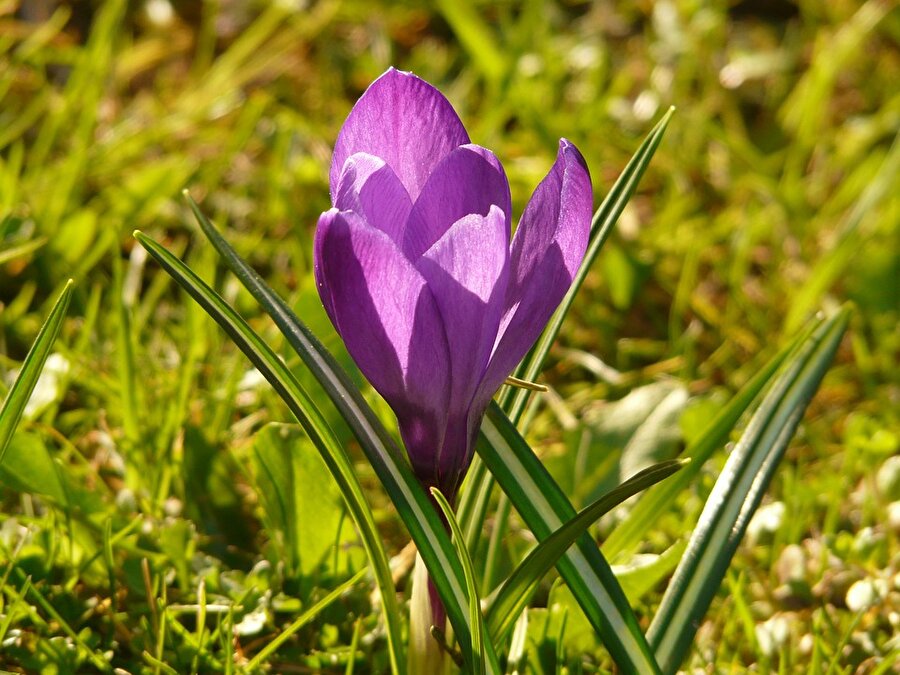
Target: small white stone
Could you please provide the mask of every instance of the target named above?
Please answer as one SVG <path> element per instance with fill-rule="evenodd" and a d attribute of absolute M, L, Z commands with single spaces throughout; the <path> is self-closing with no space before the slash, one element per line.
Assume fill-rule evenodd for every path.
<path fill-rule="evenodd" d="M 800 545 L 792 544 L 785 547 L 779 556 L 776 566 L 777 574 L 781 583 L 785 584 L 794 581 L 800 581 L 806 578 L 806 571 L 807 557 L 803 548 Z"/>
<path fill-rule="evenodd" d="M 874 545 L 878 543 L 883 537 L 871 527 L 867 526 L 858 531 L 855 537 L 853 547 L 856 552 L 864 552 L 868 550 Z"/>
<path fill-rule="evenodd" d="M 900 455 L 890 457 L 881 465 L 876 474 L 876 484 L 880 494 L 887 499 L 896 499 L 900 498 Z"/>
<path fill-rule="evenodd" d="M 798 645 L 799 652 L 804 655 L 808 655 L 811 654 L 815 646 L 815 640 L 812 634 L 806 632 L 801 638 Z"/>
<path fill-rule="evenodd" d="M 867 654 L 873 654 L 877 650 L 874 642 L 869 634 L 863 631 L 858 631 L 853 633 L 852 638 L 855 643 Z"/>
<path fill-rule="evenodd" d="M 894 501 L 887 505 L 887 522 L 890 527 L 895 530 L 900 530 L 900 501 Z"/>
<path fill-rule="evenodd" d="M 536 53 L 526 53 L 521 56 L 517 64 L 519 72 L 525 77 L 534 77 L 540 74 L 544 69 L 544 63 L 542 58 Z"/>
<path fill-rule="evenodd" d="M 596 66 L 599 62 L 602 54 L 594 43 L 583 43 L 576 46 L 569 51 L 567 60 L 572 68 L 579 70 L 585 70 Z"/>
<path fill-rule="evenodd" d="M 148 20 L 153 24 L 160 27 L 164 27 L 170 24 L 174 17 L 174 9 L 168 0 L 148 0 L 144 7 L 145 14 Z"/>
<path fill-rule="evenodd" d="M 855 612 L 867 609 L 875 604 L 887 594 L 887 584 L 885 580 L 881 579 L 874 579 L 866 578 L 858 581 L 851 585 L 846 594 L 845 601 L 848 609 Z"/>
<path fill-rule="evenodd" d="M 181 515 L 183 508 L 183 502 L 175 497 L 168 497 L 163 504 L 163 510 L 166 516 L 173 517 L 177 517 Z"/>
<path fill-rule="evenodd" d="M 747 537 L 752 542 L 757 541 L 761 535 L 774 533 L 781 527 L 784 517 L 786 508 L 784 503 L 780 501 L 776 501 L 759 508 L 751 519 L 747 527 Z"/>
<path fill-rule="evenodd" d="M 267 613 L 265 607 L 259 607 L 253 611 L 246 614 L 239 623 L 234 626 L 234 634 L 241 636 L 250 636 L 258 634 L 264 629 L 267 619 Z"/>
<path fill-rule="evenodd" d="M 5 648 L 8 648 L 18 646 L 22 634 L 20 629 L 14 628 L 7 631 L 6 636 L 0 645 Z"/>
<path fill-rule="evenodd" d="M 786 642 L 790 635 L 790 625 L 787 619 L 782 616 L 775 616 L 761 624 L 757 624 L 755 628 L 756 637 L 761 651 L 770 657 L 776 654 L 781 646 Z"/>
<path fill-rule="evenodd" d="M 129 512 L 133 512 L 137 510 L 137 500 L 133 491 L 129 488 L 123 487 L 116 495 L 115 501 L 118 508 L 123 511 Z"/>
<path fill-rule="evenodd" d="M 643 90 L 634 101 L 632 111 L 634 116 L 637 120 L 646 121 L 651 119 L 656 113 L 659 108 L 660 102 L 659 97 L 656 92 L 649 90 Z"/>
<path fill-rule="evenodd" d="M 268 383 L 265 378 L 259 370 L 255 368 L 252 368 L 244 373 L 238 385 L 238 391 L 245 391 L 254 390 L 264 386 Z"/>

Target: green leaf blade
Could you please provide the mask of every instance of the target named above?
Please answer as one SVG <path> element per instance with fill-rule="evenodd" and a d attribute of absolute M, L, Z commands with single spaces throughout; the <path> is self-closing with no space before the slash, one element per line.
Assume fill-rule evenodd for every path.
<path fill-rule="evenodd" d="M 0 463 L 2 463 L 5 453 L 29 400 L 61 327 L 70 301 L 74 282 L 70 279 L 65 285 L 53 308 L 41 328 L 23 363 L 20 371 L 0 408 Z"/>
<path fill-rule="evenodd" d="M 557 563 L 557 568 L 613 658 L 624 672 L 658 673 L 659 669 L 634 613 L 606 560 L 591 537 L 584 533 Z M 497 404 L 492 402 L 482 426 L 482 442 L 478 443 L 477 450 L 488 469 L 537 538 L 542 541 L 577 514 L 574 507 Z"/>
<path fill-rule="evenodd" d="M 687 460 L 669 460 L 647 468 L 590 504 L 539 544 L 516 568 L 500 588 L 491 605 L 488 615 L 488 629 L 494 643 L 499 644 L 505 641 L 515 622 L 545 574 L 554 567 L 561 556 L 597 520 L 612 509 L 640 491 L 669 477 L 687 464 Z"/>
<path fill-rule="evenodd" d="M 134 232 L 138 241 L 163 268 L 223 329 L 273 387 L 299 421 L 319 451 L 329 470 L 336 480 L 366 549 L 385 608 L 385 617 L 389 635 L 398 636 L 391 644 L 391 656 L 394 672 L 403 672 L 405 662 L 399 637 L 399 608 L 387 558 L 371 512 L 351 464 L 321 414 L 292 374 L 277 356 L 231 307 L 184 264 L 159 244 L 142 233 Z"/>
<path fill-rule="evenodd" d="M 293 312 L 290 308 L 234 250 L 199 209 L 195 202 L 185 193 L 203 231 L 231 270 L 270 316 L 285 338 L 314 376 L 326 394 L 347 422 L 413 539 L 443 600 L 456 636 L 465 654 L 469 653 L 470 633 L 463 573 L 449 537 L 429 498 L 416 479 L 406 461 L 375 414 L 334 358 Z M 400 650 L 399 608 L 389 612 L 386 606 L 385 613 L 388 621 L 395 620 L 394 653 Z M 396 608 L 396 598 L 384 599 Z"/>
<path fill-rule="evenodd" d="M 472 628 L 472 661 L 476 672 L 482 675 L 486 672 L 485 652 L 482 646 L 485 637 L 482 613 L 473 564 L 465 544 L 465 540 L 452 508 L 444 495 L 436 488 L 431 488 L 430 492 L 443 513 L 449 524 L 455 546 L 463 568 L 468 596 L 470 624 Z M 499 671 L 499 664 L 495 667 Z"/>
<path fill-rule="evenodd" d="M 614 561 L 622 555 L 633 553 L 660 514 L 665 512 L 678 496 L 698 475 L 706 462 L 716 450 L 724 445 L 735 425 L 754 400 L 769 382 L 788 356 L 810 332 L 805 332 L 771 358 L 729 402 L 720 412 L 702 435 L 685 449 L 684 454 L 692 458 L 691 465 L 671 480 L 648 491 L 635 505 L 623 522 L 618 525 L 604 542 L 601 548 L 607 559 Z"/>
<path fill-rule="evenodd" d="M 748 425 L 741 439 L 732 452 L 709 497 L 680 564 L 676 570 L 647 634 L 664 673 L 675 673 L 692 643 L 697 628 L 719 586 L 750 519 L 759 504 L 808 404 L 828 369 L 849 322 L 850 311 L 847 307 L 818 327 L 790 358 Z"/>

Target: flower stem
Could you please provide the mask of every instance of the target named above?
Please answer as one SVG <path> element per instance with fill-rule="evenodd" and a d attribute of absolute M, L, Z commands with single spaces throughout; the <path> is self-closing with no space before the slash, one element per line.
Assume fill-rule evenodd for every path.
<path fill-rule="evenodd" d="M 440 633 L 444 633 L 446 624 L 444 609 L 434 597 L 426 568 L 421 556 L 417 552 L 412 581 L 412 593 L 410 601 L 410 617 L 408 655 L 408 673 L 426 673 L 430 675 L 445 675 L 450 672 L 450 659 L 445 649 L 432 635 L 432 626 L 436 627 Z M 441 625 L 435 625 L 437 620 Z"/>

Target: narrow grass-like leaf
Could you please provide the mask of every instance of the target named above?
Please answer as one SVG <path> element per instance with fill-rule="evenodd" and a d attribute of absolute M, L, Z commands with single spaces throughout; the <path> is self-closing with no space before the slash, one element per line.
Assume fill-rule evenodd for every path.
<path fill-rule="evenodd" d="M 620 668 L 652 672 L 657 669 L 633 612 L 607 564 L 593 543 L 587 538 L 582 540 L 581 546 L 561 560 L 561 572 L 568 582 L 574 582 L 580 566 L 584 573 L 577 585 L 582 588 L 582 596 L 575 587 L 571 588 Z M 674 111 L 672 107 L 648 135 L 627 165 L 594 215 L 590 242 L 582 264 L 569 290 L 536 344 L 515 373 L 518 378 L 528 381 L 536 380 L 575 296 L 660 144 Z M 554 506 L 545 501 L 548 515 L 556 507 L 553 527 L 542 521 L 541 510 L 528 505 L 529 495 L 520 491 L 518 486 L 508 483 L 522 501 L 512 500 L 518 511 L 525 517 L 522 509 L 529 511 L 535 523 L 527 523 L 534 532 L 537 525 L 547 533 L 575 514 L 574 509 L 561 491 L 543 469 L 531 451 L 523 448 L 522 457 L 531 456 L 518 469 L 519 474 L 532 476 L 530 483 L 532 495 L 543 500 L 542 485 L 552 493 Z M 490 486 L 497 476 L 491 476 L 485 466 L 485 454 L 481 450 L 470 468 L 468 487 L 461 495 L 460 519 L 470 536 L 469 546 L 474 545 L 475 528 L 471 527 L 473 516 L 484 511 L 491 492 Z M 513 427 L 521 422 L 530 391 L 510 388 L 501 398 L 503 408 L 509 415 L 508 423 Z M 504 453 L 492 448 L 486 448 L 499 467 Z M 614 624 L 624 628 L 628 635 L 610 629 Z M 488 446 L 498 436 L 485 434 Z M 492 416 L 500 415 L 500 408 L 491 407 Z M 517 456 L 510 452 L 509 460 L 514 461 Z"/>
<path fill-rule="evenodd" d="M 528 602 L 540 581 L 572 544 L 598 519 L 628 498 L 670 476 L 688 463 L 688 460 L 669 460 L 646 468 L 586 507 L 538 545 L 516 568 L 503 584 L 493 599 L 487 617 L 489 634 L 495 645 L 504 643 L 517 618 Z"/>
<path fill-rule="evenodd" d="M 234 250 L 202 213 L 196 203 L 185 193 L 204 233 L 233 272 L 269 315 L 348 424 L 410 533 L 443 601 L 456 637 L 467 656 L 470 641 L 463 573 L 451 542 L 435 509 L 390 436 L 343 369 L 312 333 L 296 316 L 290 308 Z M 398 642 L 395 649 L 400 650 L 398 629 L 392 638 Z"/>
<path fill-rule="evenodd" d="M 231 307 L 185 265 L 156 242 L 137 231 L 135 236 L 141 244 L 159 263 L 203 308 L 226 332 L 273 387 L 299 421 L 318 450 L 339 487 L 366 549 L 382 599 L 388 630 L 399 636 L 399 608 L 387 558 L 371 512 L 349 459 L 318 409 L 291 372 L 277 356 Z M 402 672 L 405 662 L 398 639 L 392 646 L 391 655 L 394 672 Z"/>
<path fill-rule="evenodd" d="M 608 560 L 615 562 L 618 556 L 632 554 L 657 520 L 696 477 L 709 458 L 726 443 L 732 430 L 746 410 L 767 384 L 790 353 L 810 335 L 811 329 L 802 333 L 767 362 L 739 391 L 719 413 L 703 434 L 685 449 L 684 454 L 692 459 L 691 465 L 671 480 L 648 491 L 631 510 L 625 520 L 618 525 L 602 545 L 602 550 Z"/>
<path fill-rule="evenodd" d="M 31 577 L 26 575 L 22 569 L 17 566 L 12 570 L 23 588 L 29 590 L 32 597 L 46 614 L 54 621 L 59 628 L 80 650 L 100 672 L 107 673 L 112 672 L 111 666 L 106 660 L 104 655 L 93 649 L 85 642 L 80 633 L 76 632 L 55 607 L 53 603 L 48 600 L 38 587 L 31 584 Z M 25 599 L 25 593 L 20 593 L 20 598 Z"/>
<path fill-rule="evenodd" d="M 622 671 L 632 673 L 658 673 L 659 669 L 632 609 L 595 541 L 585 532 L 556 564 L 558 570 L 607 649 Z M 574 507 L 508 418 L 496 403 L 492 403 L 483 422 L 477 450 L 487 468 L 497 481 L 529 528 L 541 542 L 577 514 Z"/>
<path fill-rule="evenodd" d="M 465 546 L 465 540 L 451 506 L 444 495 L 436 488 L 432 487 L 430 491 L 448 522 L 452 533 L 455 546 L 463 568 L 468 596 L 470 622 L 472 633 L 471 647 L 474 672 L 482 675 L 486 672 L 485 657 L 483 646 L 485 636 L 481 606 L 474 569 L 470 555 Z"/>
<path fill-rule="evenodd" d="M 472 3 L 467 0 L 438 0 L 436 6 L 456 35 L 460 43 L 471 55 L 473 64 L 491 81 L 499 81 L 508 70 L 508 54 L 498 43 L 499 37 L 489 24 L 484 21 Z"/>
<path fill-rule="evenodd" d="M 0 250 L 0 266 L 10 261 L 33 252 L 43 246 L 47 241 L 45 237 L 40 237 L 11 247 Z"/>
<path fill-rule="evenodd" d="M 661 142 L 675 109 L 669 109 L 648 135 L 631 159 L 594 215 L 588 248 L 581 265 L 568 291 L 536 344 L 515 373 L 518 378 L 528 381 L 534 381 L 541 371 L 548 354 L 560 331 L 563 322 L 574 300 L 593 264 L 644 174 Z M 529 396 L 528 390 L 510 389 L 502 404 L 514 423 L 518 424 Z"/>
<path fill-rule="evenodd" d="M 687 539 L 680 539 L 658 555 L 648 557 L 636 556 L 622 565 L 614 566 L 614 571 L 626 595 L 634 607 L 664 579 L 669 579 L 682 557 L 687 545 Z"/>
<path fill-rule="evenodd" d="M 122 426 L 126 437 L 131 443 L 138 443 L 140 438 L 139 416 L 138 385 L 135 363 L 135 343 L 130 309 L 126 304 L 124 293 L 124 274 L 120 257 L 113 255 L 113 282 L 115 289 L 116 327 L 116 357 L 120 382 Z"/>
<path fill-rule="evenodd" d="M 889 151 L 873 180 L 867 184 L 860 196 L 839 227 L 836 240 L 828 246 L 828 251 L 813 269 L 805 282 L 791 293 L 791 304 L 785 320 L 785 330 L 792 332 L 797 328 L 821 299 L 822 295 L 838 280 L 857 255 L 863 239 L 859 232 L 861 224 L 867 215 L 873 211 L 886 196 L 895 195 L 900 167 L 900 133 L 897 133 Z"/>
<path fill-rule="evenodd" d="M 581 266 L 569 290 L 536 344 L 517 369 L 517 380 L 534 382 L 541 371 L 547 356 L 577 293 L 628 201 L 631 197 L 661 142 L 674 111 L 671 107 L 645 139 L 630 160 L 593 216 L 589 245 Z M 467 543 L 470 548 L 474 545 L 471 523 L 479 521 L 476 516 L 485 510 L 485 501 L 489 498 L 492 479 L 487 473 L 480 459 L 476 455 L 470 468 L 466 489 L 461 494 L 459 513 L 460 521 L 470 536 Z M 531 391 L 511 388 L 501 396 L 501 406 L 517 426 L 520 421 Z"/>
<path fill-rule="evenodd" d="M 664 673 L 675 673 L 693 641 L 695 633 L 715 594 L 752 516 L 760 502 L 808 404 L 828 369 L 849 321 L 850 311 L 847 307 L 819 326 L 789 359 L 731 454 L 708 499 L 681 562 L 678 566 L 649 629 L 648 636 Z"/>
<path fill-rule="evenodd" d="M 253 672 L 258 668 L 273 654 L 293 635 L 302 627 L 317 617 L 319 613 L 331 604 L 356 584 L 360 582 L 367 571 L 363 569 L 333 590 L 328 594 L 310 607 L 296 619 L 288 627 L 272 640 L 250 660 L 244 668 L 244 672 Z"/>
<path fill-rule="evenodd" d="M 73 281 L 69 279 L 39 332 L 21 367 L 20 371 L 0 408 L 0 463 L 2 463 L 7 447 L 17 427 L 60 329 L 71 297 Z"/>

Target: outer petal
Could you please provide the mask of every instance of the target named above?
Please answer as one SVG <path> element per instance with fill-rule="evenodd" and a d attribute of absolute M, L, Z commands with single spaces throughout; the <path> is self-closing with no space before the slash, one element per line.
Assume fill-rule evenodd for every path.
<path fill-rule="evenodd" d="M 504 217 L 505 233 L 504 246 L 508 246 L 511 208 L 510 190 L 507 178 L 501 164 L 491 151 L 477 145 L 471 144 L 456 148 L 436 166 L 413 206 L 403 239 L 403 251 L 413 261 L 437 241 L 459 219 L 470 214 L 487 215 L 493 205 L 499 207 Z"/>
<path fill-rule="evenodd" d="M 436 88 L 412 74 L 391 68 L 373 83 L 369 87 L 352 109 L 339 134 L 334 151 L 330 174 L 331 195 L 334 203 L 341 171 L 347 158 L 356 153 L 363 152 L 382 158 L 396 173 L 414 202 L 436 164 L 454 148 L 469 142 L 467 133 L 458 116 L 448 101 Z"/>
<path fill-rule="evenodd" d="M 569 287 L 582 261 L 589 237 L 592 212 L 592 192 L 590 176 L 583 158 L 575 146 L 563 138 L 554 166 L 536 189 L 524 212 L 513 241 L 510 261 L 511 275 L 506 297 L 504 315 L 489 367 L 478 397 L 478 403 L 486 402 L 533 344 Z"/>
<path fill-rule="evenodd" d="M 400 240 L 412 206 L 410 198 L 396 174 L 381 158 L 363 153 L 356 153 L 348 158 L 344 164 L 334 199 L 334 206 L 341 211 L 353 211 L 362 216 L 369 224 L 386 233 L 399 245 Z"/>
<path fill-rule="evenodd" d="M 398 418 L 401 432 L 417 473 L 431 468 L 428 460 L 442 444 L 448 408 L 449 380 L 447 341 L 439 312 L 424 278 L 405 258 L 385 233 L 369 225 L 357 214 L 332 210 L 321 216 L 317 233 L 316 265 L 319 288 L 332 319 L 348 350 L 364 375 L 391 406 Z"/>

